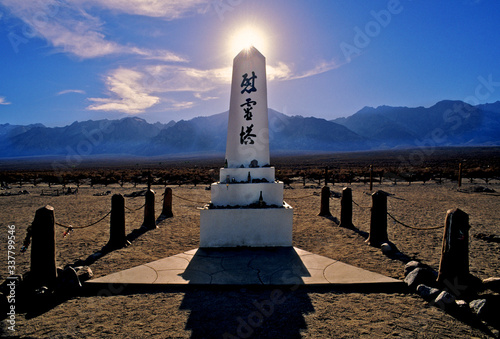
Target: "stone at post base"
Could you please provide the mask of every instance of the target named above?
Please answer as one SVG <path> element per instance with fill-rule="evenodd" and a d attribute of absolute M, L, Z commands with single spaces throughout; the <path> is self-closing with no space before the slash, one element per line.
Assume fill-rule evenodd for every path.
<path fill-rule="evenodd" d="M 213 209 L 208 208 L 201 210 L 200 221 L 200 248 L 215 247 L 287 247 L 292 246 L 292 232 L 293 208 L 287 204 L 283 207 L 273 208 L 235 208 Z"/>

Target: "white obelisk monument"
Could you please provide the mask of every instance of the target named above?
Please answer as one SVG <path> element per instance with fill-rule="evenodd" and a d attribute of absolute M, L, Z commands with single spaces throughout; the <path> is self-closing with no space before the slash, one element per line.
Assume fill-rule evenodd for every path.
<path fill-rule="evenodd" d="M 234 59 L 227 136 L 225 167 L 220 169 L 220 181 L 211 185 L 211 203 L 201 211 L 200 222 L 200 247 L 237 247 L 242 246 L 257 247 L 292 246 L 292 229 L 293 209 L 283 201 L 283 182 L 275 181 L 275 168 L 270 166 L 266 70 L 265 58 L 255 47 L 242 50 Z"/>

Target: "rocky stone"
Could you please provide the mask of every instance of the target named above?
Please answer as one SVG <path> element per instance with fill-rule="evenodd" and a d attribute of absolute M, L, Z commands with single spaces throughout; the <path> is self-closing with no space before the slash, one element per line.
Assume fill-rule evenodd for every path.
<path fill-rule="evenodd" d="M 386 243 L 382 243 L 381 245 L 381 249 L 382 253 L 388 255 L 386 254 L 390 254 L 393 250 L 393 249 L 390 244 Z"/>
<path fill-rule="evenodd" d="M 484 279 L 483 278 L 482 283 L 484 290 L 489 289 L 496 292 L 500 292 L 500 278 L 498 277 L 489 277 L 491 278 Z"/>
<path fill-rule="evenodd" d="M 457 308 L 457 306 L 456 299 L 454 295 L 446 291 L 442 291 L 436 298 L 434 301 L 434 305 L 446 311 L 450 311 Z"/>
<path fill-rule="evenodd" d="M 457 308 L 458 309 L 464 312 L 469 310 L 469 304 L 464 300 L 457 300 L 455 301 Z"/>
<path fill-rule="evenodd" d="M 480 317 L 480 318 L 498 329 L 498 316 L 500 313 L 500 295 L 495 294 L 493 295 L 483 295 L 481 299 L 477 299 L 470 302 L 469 305 L 472 311 Z"/>
<path fill-rule="evenodd" d="M 90 267 L 86 266 L 81 267 L 75 268 L 78 278 L 81 283 L 89 280 L 93 277 L 93 273 Z"/>
<path fill-rule="evenodd" d="M 487 303 L 486 299 L 477 299 L 470 302 L 469 306 L 474 313 L 481 317 L 482 316 L 486 313 Z"/>
<path fill-rule="evenodd" d="M 408 285 L 411 290 L 416 290 L 417 286 L 421 284 L 432 286 L 436 281 L 436 274 L 431 269 L 420 267 L 418 267 L 413 270 L 405 277 L 404 282 Z"/>
<path fill-rule="evenodd" d="M 404 270 L 405 268 L 405 276 L 406 276 L 412 271 L 418 267 L 422 267 L 421 263 L 417 261 L 411 261 L 406 264 Z"/>
<path fill-rule="evenodd" d="M 57 289 L 62 292 L 71 292 L 77 290 L 82 287 L 82 286 L 79 280 L 76 270 L 72 267 L 67 267 L 59 274 L 58 279 Z"/>
<path fill-rule="evenodd" d="M 440 294 L 441 290 L 423 284 L 419 284 L 421 285 L 418 285 L 416 290 L 419 295 L 423 298 L 427 300 L 435 300 L 436 297 Z"/>

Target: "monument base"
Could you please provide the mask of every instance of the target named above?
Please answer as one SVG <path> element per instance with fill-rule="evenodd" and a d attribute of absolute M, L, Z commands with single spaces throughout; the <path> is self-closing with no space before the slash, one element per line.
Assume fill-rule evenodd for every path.
<path fill-rule="evenodd" d="M 208 208 L 201 210 L 200 221 L 200 248 L 221 247 L 288 247 L 292 245 L 293 208 L 284 202 L 284 207 L 278 208 L 230 208 L 210 209 Z"/>

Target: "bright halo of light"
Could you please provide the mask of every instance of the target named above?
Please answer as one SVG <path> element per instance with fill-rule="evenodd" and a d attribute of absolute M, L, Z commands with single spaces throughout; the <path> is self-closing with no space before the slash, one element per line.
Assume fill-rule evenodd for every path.
<path fill-rule="evenodd" d="M 263 54 L 267 46 L 266 47 L 266 42 L 263 34 L 259 31 L 254 28 L 250 27 L 246 27 L 237 32 L 231 37 L 230 42 L 230 49 L 232 56 L 236 56 L 238 53 L 244 49 L 247 49 L 253 46 L 258 49 Z"/>

